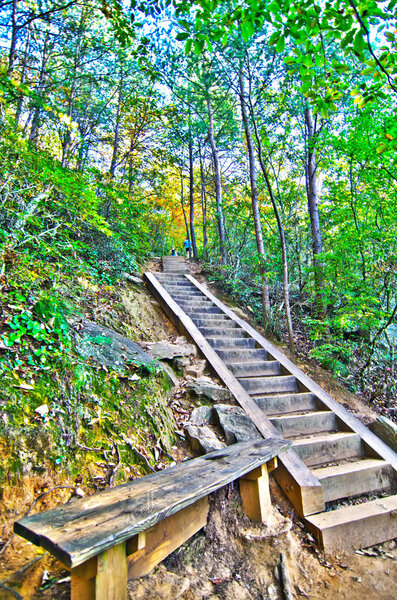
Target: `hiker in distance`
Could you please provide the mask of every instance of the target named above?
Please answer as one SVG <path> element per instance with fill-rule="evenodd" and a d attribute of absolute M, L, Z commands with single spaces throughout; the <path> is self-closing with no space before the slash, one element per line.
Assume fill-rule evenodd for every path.
<path fill-rule="evenodd" d="M 186 256 L 189 260 L 190 258 L 190 242 L 188 238 L 187 237 L 183 244 L 184 249 L 186 252 Z"/>

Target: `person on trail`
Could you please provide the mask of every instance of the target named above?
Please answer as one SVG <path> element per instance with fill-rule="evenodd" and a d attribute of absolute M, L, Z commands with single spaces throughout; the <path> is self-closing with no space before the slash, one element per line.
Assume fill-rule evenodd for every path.
<path fill-rule="evenodd" d="M 172 247 L 171 251 L 171 255 L 174 256 L 178 255 L 177 254 L 175 247 Z"/>
<path fill-rule="evenodd" d="M 190 259 L 190 242 L 188 238 L 184 241 L 183 245 L 184 249 L 186 252 L 186 257 Z"/>

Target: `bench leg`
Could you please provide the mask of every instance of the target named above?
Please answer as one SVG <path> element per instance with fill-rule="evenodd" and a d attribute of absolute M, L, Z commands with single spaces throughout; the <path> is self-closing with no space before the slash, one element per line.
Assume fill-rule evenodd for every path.
<path fill-rule="evenodd" d="M 105 551 L 94 558 L 71 570 L 71 600 L 128 600 L 127 581 L 127 566 L 126 543 L 124 542 Z"/>
<path fill-rule="evenodd" d="M 271 516 L 271 500 L 270 496 L 268 471 L 266 464 L 248 473 L 239 479 L 240 492 L 242 500 L 244 513 L 250 518 L 255 521 L 262 522 L 266 522 L 270 520 Z"/>
<path fill-rule="evenodd" d="M 124 542 L 104 552 L 98 556 L 98 562 L 96 579 L 95 584 L 95 600 L 128 600 L 127 581 L 127 566 L 126 543 Z"/>

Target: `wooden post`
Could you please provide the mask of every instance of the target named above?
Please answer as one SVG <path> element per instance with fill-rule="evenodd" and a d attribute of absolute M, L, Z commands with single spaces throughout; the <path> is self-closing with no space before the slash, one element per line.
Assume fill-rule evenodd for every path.
<path fill-rule="evenodd" d="M 244 513 L 250 518 L 255 521 L 261 522 L 265 522 L 269 520 L 271 516 L 271 502 L 269 486 L 269 478 L 266 463 L 260 467 L 248 473 L 239 479 L 240 492 L 242 500 Z"/>
<path fill-rule="evenodd" d="M 95 600 L 95 579 L 97 571 L 97 557 L 88 560 L 84 563 L 75 568 L 71 569 L 71 600 Z"/>
<path fill-rule="evenodd" d="M 98 556 L 98 563 L 96 580 L 95 585 L 95 600 L 128 600 L 127 581 L 127 565 L 126 542 L 123 542 L 107 550 Z"/>

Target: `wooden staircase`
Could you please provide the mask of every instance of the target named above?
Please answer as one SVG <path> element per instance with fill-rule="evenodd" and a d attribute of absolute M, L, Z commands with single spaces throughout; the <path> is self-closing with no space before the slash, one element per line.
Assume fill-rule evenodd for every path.
<path fill-rule="evenodd" d="M 182 261 L 171 261 L 167 259 L 163 273 L 146 273 L 146 279 L 150 287 L 178 328 L 195 342 L 208 361 L 252 419 L 264 437 L 273 437 L 274 433 L 293 442 L 292 450 L 285 454 L 281 466 L 275 473 L 279 483 L 310 530 L 326 550 L 349 550 L 373 545 L 397 537 L 397 455 L 247 323 L 236 315 L 191 276 L 182 271 Z"/>

